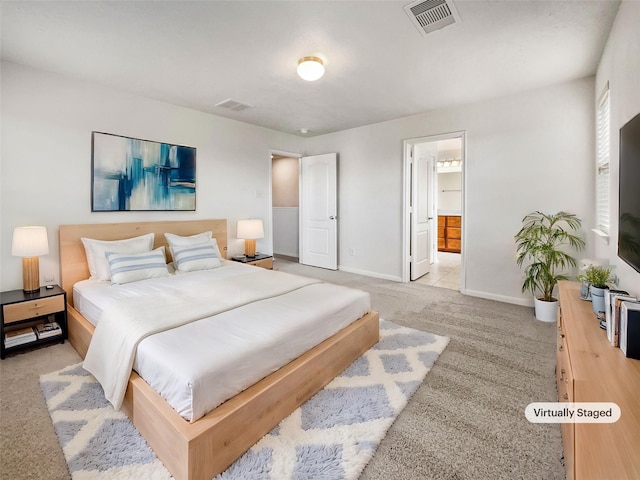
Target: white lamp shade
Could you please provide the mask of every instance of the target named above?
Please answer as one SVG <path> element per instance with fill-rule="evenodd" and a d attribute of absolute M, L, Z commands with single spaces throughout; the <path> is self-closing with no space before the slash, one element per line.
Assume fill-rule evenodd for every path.
<path fill-rule="evenodd" d="M 28 226 L 26 227 L 15 227 L 13 232 L 12 249 L 12 255 L 22 257 L 36 257 L 41 255 L 45 255 L 49 253 L 49 248 L 46 228 L 43 226 Z"/>
<path fill-rule="evenodd" d="M 247 220 L 239 220 L 237 224 L 237 237 L 241 239 L 259 239 L 264 238 L 264 233 L 262 221 L 258 219 L 251 219 Z"/>
<path fill-rule="evenodd" d="M 313 81 L 317 80 L 322 77 L 325 71 L 325 68 L 321 59 L 317 57 L 310 56 L 301 58 L 298 62 L 297 72 L 300 77 L 305 80 L 309 81 Z"/>

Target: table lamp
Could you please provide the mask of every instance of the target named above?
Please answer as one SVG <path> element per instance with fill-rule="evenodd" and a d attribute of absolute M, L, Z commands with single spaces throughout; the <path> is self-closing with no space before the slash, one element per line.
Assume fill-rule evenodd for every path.
<path fill-rule="evenodd" d="M 23 291 L 27 293 L 32 293 L 40 290 L 39 269 L 39 256 L 44 255 L 49 253 L 48 241 L 46 228 L 43 226 L 27 226 L 25 227 L 15 227 L 13 232 L 12 249 L 12 255 L 22 257 L 23 269 Z"/>
<path fill-rule="evenodd" d="M 264 233 L 262 221 L 258 219 L 250 219 L 248 220 L 239 220 L 237 224 L 237 237 L 245 240 L 245 256 L 250 257 L 256 257 L 256 239 L 264 238 Z"/>

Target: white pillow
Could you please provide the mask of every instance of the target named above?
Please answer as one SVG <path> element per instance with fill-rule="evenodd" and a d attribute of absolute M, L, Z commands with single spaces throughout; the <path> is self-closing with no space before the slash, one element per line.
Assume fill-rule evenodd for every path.
<path fill-rule="evenodd" d="M 223 258 L 218 247 L 216 239 L 212 237 L 212 231 L 208 231 L 189 236 L 181 236 L 169 233 L 164 234 L 169 244 L 172 256 L 173 258 L 173 247 L 178 246 L 195 245 L 203 243 L 211 243 L 214 248 L 219 259 Z"/>
<path fill-rule="evenodd" d="M 132 238 L 112 241 L 98 240 L 87 238 L 81 238 L 84 246 L 91 278 L 99 280 L 111 280 L 110 276 L 109 265 L 105 255 L 107 251 L 115 253 L 139 253 L 148 252 L 153 249 L 154 239 L 154 234 L 150 233 L 142 236 Z"/>
<path fill-rule="evenodd" d="M 169 274 L 167 267 L 164 247 L 160 247 L 152 251 L 140 253 L 123 253 L 105 252 L 108 262 L 112 284 L 122 284 L 152 278 L 167 277 Z"/>
<path fill-rule="evenodd" d="M 211 242 L 192 245 L 176 246 L 172 247 L 172 252 L 176 273 L 186 272 L 216 268 L 221 265 L 220 259 Z"/>
<path fill-rule="evenodd" d="M 169 233 L 164 234 L 170 246 L 179 246 L 196 244 L 201 243 L 205 243 L 212 238 L 212 231 L 207 231 L 195 235 L 187 236 L 180 236 L 175 234 Z"/>

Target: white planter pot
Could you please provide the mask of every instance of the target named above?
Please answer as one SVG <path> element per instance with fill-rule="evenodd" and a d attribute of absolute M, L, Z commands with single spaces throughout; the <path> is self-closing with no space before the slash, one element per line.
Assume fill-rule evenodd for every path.
<path fill-rule="evenodd" d="M 556 322 L 558 317 L 558 301 L 556 300 L 549 302 L 540 300 L 536 297 L 534 300 L 535 311 L 535 315 L 536 319 L 546 322 Z"/>
<path fill-rule="evenodd" d="M 591 284 L 590 289 L 592 305 L 593 310 L 596 315 L 600 315 L 600 312 L 602 312 L 604 317 L 605 308 L 606 310 L 605 303 L 604 294 L 607 289 L 597 288 L 592 285 Z"/>

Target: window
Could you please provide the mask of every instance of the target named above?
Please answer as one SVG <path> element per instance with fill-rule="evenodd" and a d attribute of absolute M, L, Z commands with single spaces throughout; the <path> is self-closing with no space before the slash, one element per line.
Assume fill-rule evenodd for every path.
<path fill-rule="evenodd" d="M 609 185 L 610 167 L 610 114 L 609 85 L 607 84 L 604 91 L 599 100 L 597 105 L 596 148 L 596 221 L 597 229 L 605 235 L 609 235 L 610 219 Z"/>

